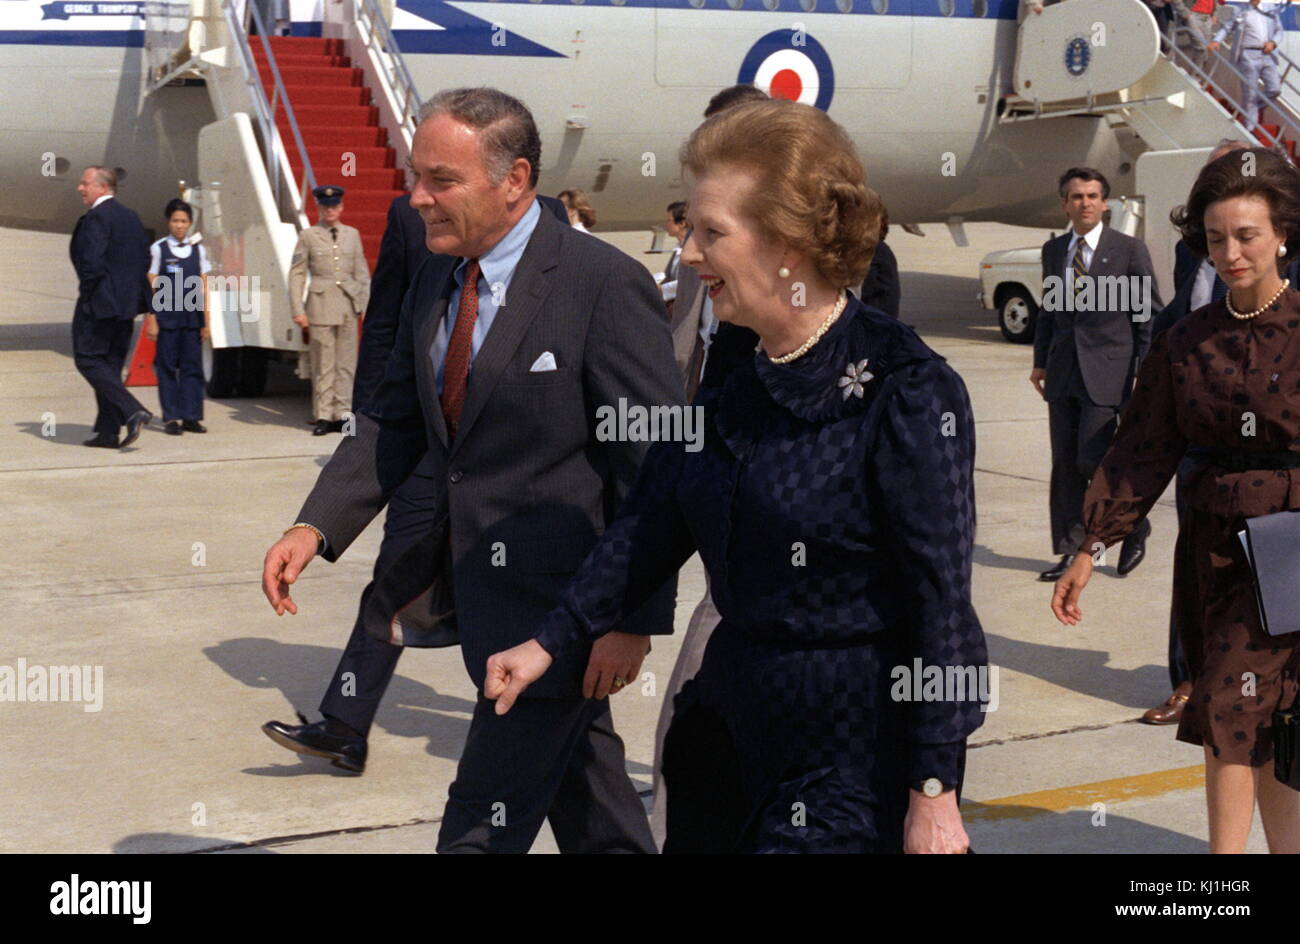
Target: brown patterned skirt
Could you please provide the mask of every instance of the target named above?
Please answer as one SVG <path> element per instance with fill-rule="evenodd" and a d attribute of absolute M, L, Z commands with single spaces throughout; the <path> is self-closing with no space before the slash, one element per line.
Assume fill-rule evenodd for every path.
<path fill-rule="evenodd" d="M 1216 758 L 1231 763 L 1260 767 L 1273 759 L 1272 712 L 1281 705 L 1289 706 L 1297 698 L 1297 673 L 1300 668 L 1300 632 L 1271 638 L 1262 628 L 1250 569 L 1237 534 L 1244 526 L 1242 517 L 1231 518 L 1188 507 L 1175 550 L 1173 612 L 1195 687 L 1176 734 L 1179 741 L 1209 746 Z"/>

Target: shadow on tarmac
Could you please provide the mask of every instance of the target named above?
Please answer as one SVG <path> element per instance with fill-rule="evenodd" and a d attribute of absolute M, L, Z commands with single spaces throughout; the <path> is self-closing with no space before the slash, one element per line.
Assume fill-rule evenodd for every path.
<path fill-rule="evenodd" d="M 1168 696 L 1169 686 L 1167 666 L 1151 664 L 1129 669 L 1116 668 L 1107 664 L 1111 656 L 1108 650 L 1083 650 L 1061 645 L 1027 642 L 996 635 L 986 630 L 990 663 L 1004 669 L 1035 677 L 1061 688 L 1098 698 L 1122 707 L 1145 710 Z"/>
<path fill-rule="evenodd" d="M 972 847 L 977 853 L 1158 854 L 1207 854 L 1207 843 L 1201 838 L 1128 818 L 1090 809 L 1061 812 L 1026 806 L 990 806 L 963 799 L 962 812 Z"/>
<path fill-rule="evenodd" d="M 288 704 L 311 717 L 317 713 L 315 708 L 336 668 L 340 653 L 338 648 L 283 643 L 265 638 L 247 637 L 223 641 L 202 651 L 232 678 L 251 688 L 278 688 Z M 440 694 L 432 686 L 395 673 L 374 723 L 393 736 L 429 739 L 426 749 L 433 756 L 456 760 L 460 757 L 474 705 L 473 700 Z M 246 774 L 277 777 L 327 773 L 332 775 L 355 776 L 332 766 L 326 759 L 307 757 L 297 766 L 287 764 L 245 769 Z M 454 658 L 460 671 L 460 655 L 457 649 L 446 649 L 444 655 L 431 658 Z M 247 723 L 252 730 L 268 719 L 248 718 Z M 467 717 L 453 717 L 444 713 L 461 713 Z"/>
<path fill-rule="evenodd" d="M 150 832 L 129 835 L 115 842 L 111 851 L 115 854 L 200 853 L 220 851 L 236 851 L 246 854 L 280 854 L 271 849 L 263 846 L 249 845 L 237 840 L 170 833 Z"/>

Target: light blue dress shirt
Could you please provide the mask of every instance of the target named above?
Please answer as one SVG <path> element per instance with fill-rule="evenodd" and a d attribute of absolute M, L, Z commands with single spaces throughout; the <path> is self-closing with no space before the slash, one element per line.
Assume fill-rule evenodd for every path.
<path fill-rule="evenodd" d="M 533 204 L 501 240 L 479 259 L 481 276 L 477 284 L 478 308 L 471 340 L 471 366 L 488 334 L 499 307 L 498 301 L 508 302 L 508 291 L 514 272 L 540 217 L 540 203 L 534 200 Z M 441 397 L 445 359 L 450 339 L 455 327 L 468 260 L 462 259 L 452 274 L 457 284 L 450 297 L 446 314 L 437 332 L 429 353 L 434 371 L 437 391 Z"/>
<path fill-rule="evenodd" d="M 1257 49 L 1270 40 L 1279 46 L 1282 39 L 1282 28 L 1275 6 L 1261 3 L 1259 7 L 1247 6 L 1238 10 L 1233 20 L 1222 26 L 1214 36 L 1214 41 L 1221 42 L 1232 32 L 1240 31 L 1234 38 L 1234 46 L 1240 45 L 1237 56 L 1247 49 Z"/>

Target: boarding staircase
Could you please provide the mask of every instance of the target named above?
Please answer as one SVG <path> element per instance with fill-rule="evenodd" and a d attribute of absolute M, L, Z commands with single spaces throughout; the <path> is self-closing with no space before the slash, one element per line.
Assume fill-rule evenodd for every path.
<path fill-rule="evenodd" d="M 271 36 L 256 2 L 245 0 L 174 0 L 148 6 L 146 33 L 151 95 L 164 96 L 178 84 L 205 84 L 217 120 L 199 131 L 197 181 L 178 181 L 181 195 L 196 207 L 195 225 L 225 286 L 209 292 L 213 339 L 204 349 L 209 396 L 259 396 L 265 384 L 267 359 L 296 359 L 299 377 L 311 374 L 305 332 L 293 323 L 289 295 L 289 269 L 299 234 L 315 221 L 314 188 L 331 183 L 345 188 L 343 223 L 358 228 L 372 273 L 376 264 L 389 205 L 405 188 L 404 164 L 409 157 L 420 99 L 377 0 L 342 0 L 326 4 L 321 37 Z M 152 358 L 152 345 L 143 339 L 134 353 L 131 377 L 140 380 Z M 228 288 L 233 280 L 245 294 L 235 297 Z"/>
<path fill-rule="evenodd" d="M 276 128 L 282 139 L 291 138 L 295 118 L 306 150 L 306 162 L 296 151 L 290 152 L 290 167 L 295 181 L 303 181 L 309 164 L 319 185 L 334 184 L 345 187 L 343 222 L 360 230 L 368 262 L 373 272 L 390 202 L 404 191 L 404 172 L 395 165 L 396 152 L 379 120 L 379 111 L 361 68 L 352 66 L 341 39 L 278 36 L 252 46 L 262 86 L 273 87 L 277 66 L 288 106 L 276 113 Z"/>
<path fill-rule="evenodd" d="M 1167 273 L 1172 271 L 1173 247 L 1179 236 L 1168 222 L 1170 210 L 1185 202 L 1191 185 L 1211 149 L 1224 139 L 1240 139 L 1274 150 L 1295 162 L 1300 138 L 1300 90 L 1298 65 L 1277 49 L 1283 92 L 1251 123 L 1245 113 L 1245 78 L 1231 60 L 1227 44 L 1200 65 L 1189 51 L 1191 32 L 1180 26 L 1171 40 L 1161 35 L 1147 6 L 1138 0 L 1067 0 L 1025 17 L 1020 26 L 1012 95 L 1005 97 L 999 116 L 1000 123 L 1035 122 L 1079 116 L 1102 117 L 1117 136 L 1135 143 L 1140 152 L 1134 164 L 1133 186 L 1143 223 L 1137 229 L 1149 246 L 1164 297 L 1171 297 Z"/>

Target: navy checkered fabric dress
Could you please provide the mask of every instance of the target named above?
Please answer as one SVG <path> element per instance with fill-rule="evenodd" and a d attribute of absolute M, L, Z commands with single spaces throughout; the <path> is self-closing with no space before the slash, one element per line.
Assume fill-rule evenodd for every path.
<path fill-rule="evenodd" d="M 984 720 L 977 697 L 913 701 L 897 699 L 895 667 L 986 666 L 985 638 L 969 597 L 975 522 L 973 485 L 974 429 L 969 399 L 961 379 L 906 326 L 854 300 L 811 352 L 785 366 L 753 353 L 753 333 L 725 325 L 697 402 L 706 412 L 703 450 L 688 453 L 679 442 L 652 446 L 636 486 L 536 637 L 548 652 L 610 631 L 698 550 L 708 571 L 721 623 L 710 640 L 699 675 L 680 692 L 665 749 L 664 774 L 669 791 L 667 850 L 901 852 L 909 783 L 932 777 L 960 783 L 967 738 Z"/>

